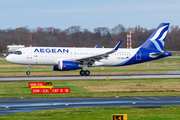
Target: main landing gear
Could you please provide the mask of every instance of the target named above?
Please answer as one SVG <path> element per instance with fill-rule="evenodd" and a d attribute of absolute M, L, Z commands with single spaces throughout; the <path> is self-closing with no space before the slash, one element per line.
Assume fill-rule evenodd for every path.
<path fill-rule="evenodd" d="M 28 71 L 25 73 L 28 75 L 30 75 L 30 67 L 32 66 L 28 65 Z"/>
<path fill-rule="evenodd" d="M 86 75 L 84 76 L 89 76 L 90 74 L 90 70 L 89 72 L 87 62 L 84 62 L 83 65 L 82 69 L 81 67 L 80 75 L 82 76 Z M 83 70 L 83 68 L 86 68 L 86 70 Z"/>
<path fill-rule="evenodd" d="M 85 76 L 83 75 L 88 76 L 90 75 L 90 71 L 89 70 L 83 71 L 85 70 L 81 70 L 80 73 L 81 76 Z"/>

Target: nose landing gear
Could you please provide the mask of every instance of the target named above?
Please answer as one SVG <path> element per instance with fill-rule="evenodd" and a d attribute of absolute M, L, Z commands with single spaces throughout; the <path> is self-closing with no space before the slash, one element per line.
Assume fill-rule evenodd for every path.
<path fill-rule="evenodd" d="M 30 71 L 27 71 L 26 74 L 29 75 L 30 75 Z"/>
<path fill-rule="evenodd" d="M 30 67 L 32 66 L 28 65 L 28 72 L 27 70 L 26 75 L 30 75 Z"/>

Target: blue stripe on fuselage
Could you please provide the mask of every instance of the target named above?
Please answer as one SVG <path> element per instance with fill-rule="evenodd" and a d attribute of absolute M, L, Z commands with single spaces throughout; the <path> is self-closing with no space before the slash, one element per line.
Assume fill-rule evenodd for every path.
<path fill-rule="evenodd" d="M 136 64 L 149 61 L 158 59 L 172 55 L 172 53 L 168 53 L 154 58 L 149 56 L 150 53 L 161 53 L 159 51 L 155 50 L 150 50 L 152 49 L 148 50 L 150 49 L 140 48 L 134 56 L 123 62 L 116 65 L 114 66 L 122 66 Z M 140 54 L 140 58 L 137 58 L 138 54 L 139 52 Z"/>

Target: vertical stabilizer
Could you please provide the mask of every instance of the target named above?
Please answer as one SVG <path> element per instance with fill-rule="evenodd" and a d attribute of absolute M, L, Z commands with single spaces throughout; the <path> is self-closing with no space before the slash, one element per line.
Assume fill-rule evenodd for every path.
<path fill-rule="evenodd" d="M 161 23 L 150 36 L 143 44 L 141 47 L 142 48 L 157 50 L 158 51 L 163 52 L 163 48 L 164 48 L 165 41 L 169 26 L 169 23 Z"/>

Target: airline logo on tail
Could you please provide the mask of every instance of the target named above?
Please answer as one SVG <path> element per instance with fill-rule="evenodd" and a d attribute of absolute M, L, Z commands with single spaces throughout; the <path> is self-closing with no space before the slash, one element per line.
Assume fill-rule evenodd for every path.
<path fill-rule="evenodd" d="M 162 52 L 163 52 L 163 48 L 164 46 L 165 40 L 168 30 L 168 25 L 164 26 L 159 29 L 158 30 L 155 34 L 150 40 L 153 42 L 157 49 L 158 50 Z"/>
<path fill-rule="evenodd" d="M 166 36 L 168 31 L 169 25 L 169 23 L 161 23 L 151 35 L 147 40 L 142 46 L 142 47 L 147 48 L 153 48 L 161 52 L 163 52 L 163 48 L 165 43 Z"/>

